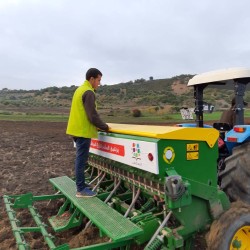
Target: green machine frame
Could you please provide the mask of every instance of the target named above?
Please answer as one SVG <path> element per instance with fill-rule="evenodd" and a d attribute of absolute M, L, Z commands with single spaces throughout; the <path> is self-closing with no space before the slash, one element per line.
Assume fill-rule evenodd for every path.
<path fill-rule="evenodd" d="M 189 250 L 193 249 L 192 243 L 193 237 L 197 232 L 205 231 L 212 221 L 220 216 L 230 205 L 227 196 L 217 186 L 217 176 L 216 161 L 218 157 L 218 148 L 217 144 L 218 132 L 212 128 L 193 128 L 142 126 L 121 126 L 113 123 L 113 132 L 109 133 L 100 132 L 98 140 L 100 143 L 103 138 L 108 142 L 121 141 L 130 145 L 134 142 L 141 145 L 148 143 L 157 150 L 148 152 L 147 144 L 144 149 L 142 145 L 139 152 L 142 157 L 146 157 L 158 167 L 157 173 L 146 171 L 143 166 L 137 168 L 128 164 L 112 159 L 107 152 L 103 152 L 99 149 L 91 152 L 89 159 L 89 167 L 86 171 L 86 178 L 98 193 L 97 197 L 85 199 L 75 197 L 75 182 L 70 178 L 66 176 L 57 177 L 49 180 L 57 192 L 53 195 L 35 196 L 31 194 L 17 195 L 4 195 L 4 201 L 17 243 L 19 250 L 29 249 L 29 245 L 25 240 L 25 232 L 40 232 L 43 236 L 46 243 L 50 249 L 62 250 L 71 249 L 67 243 L 60 246 L 54 246 L 53 236 L 49 234 L 34 205 L 38 201 L 62 199 L 65 201 L 56 214 L 49 219 L 50 226 L 58 233 L 82 225 L 84 217 L 90 219 L 85 228 L 93 225 L 99 228 L 100 236 L 106 236 L 111 240 L 100 244 L 80 247 L 74 249 L 112 249 L 116 248 L 127 249 L 133 244 L 143 245 L 145 249 L 182 249 Z M 16 211 L 20 208 L 28 208 L 37 226 L 33 227 L 23 227 L 16 217 Z M 131 148 L 125 148 L 125 154 L 131 155 Z M 69 216 L 64 216 L 66 212 Z"/>

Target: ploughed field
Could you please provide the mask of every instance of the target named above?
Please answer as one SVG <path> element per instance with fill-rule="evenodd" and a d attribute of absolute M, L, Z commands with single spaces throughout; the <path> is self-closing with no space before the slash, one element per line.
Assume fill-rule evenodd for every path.
<path fill-rule="evenodd" d="M 0 193 L 1 197 L 0 204 L 0 250 L 6 250 L 17 249 L 17 248 L 2 198 L 3 194 L 21 194 L 30 192 L 34 195 L 52 194 L 55 193 L 52 186 L 49 182 L 49 178 L 66 175 L 70 177 L 74 177 L 74 162 L 75 150 L 71 138 L 65 134 L 66 127 L 66 123 L 60 122 L 24 122 L 0 121 L 0 131 L 1 135 L 0 146 Z M 48 227 L 47 230 L 56 236 L 55 242 L 57 246 L 68 242 L 71 248 L 97 243 L 108 239 L 100 239 L 98 230 L 92 227 L 88 229 L 84 234 L 81 228 L 71 229 L 62 233 L 52 233 Z M 45 202 L 36 202 L 35 204 L 45 223 L 49 223 L 45 220 L 49 217 L 56 214 L 61 201 Z M 37 249 L 42 250 L 48 248 L 38 233 L 30 233 L 25 234 L 27 242 L 30 244 L 31 249 Z M 25 210 L 21 210 L 16 214 L 21 221 L 21 226 L 34 226 L 29 213 Z M 202 236 L 197 237 L 195 249 L 205 249 L 204 238 Z M 143 249 L 143 247 L 135 247 L 132 249 Z"/>
<path fill-rule="evenodd" d="M 20 122 L 0 121 L 1 136 L 0 145 L 0 191 L 1 195 L 0 218 L 0 250 L 11 249 L 17 249 L 13 234 L 6 213 L 2 198 L 2 194 L 19 194 L 31 192 L 35 195 L 51 194 L 55 193 L 52 186 L 49 182 L 49 178 L 66 175 L 69 176 L 74 176 L 74 156 L 75 152 L 72 141 L 65 133 L 66 127 L 66 123 L 43 122 Z M 98 235 L 94 231 L 89 234 L 88 231 L 84 237 L 79 234 L 80 229 L 77 230 L 70 230 L 66 233 L 59 234 L 56 241 L 57 245 L 72 241 L 72 247 L 76 247 L 76 242 L 83 244 L 89 244 L 83 241 L 92 240 L 93 234 Z M 59 204 L 55 202 L 42 202 L 36 203 L 40 214 L 45 218 L 56 214 L 56 208 Z M 48 249 L 38 233 L 27 234 L 28 242 L 32 249 Z M 30 214 L 24 210 L 17 214 L 21 220 L 22 224 L 26 226 L 31 225 Z"/>

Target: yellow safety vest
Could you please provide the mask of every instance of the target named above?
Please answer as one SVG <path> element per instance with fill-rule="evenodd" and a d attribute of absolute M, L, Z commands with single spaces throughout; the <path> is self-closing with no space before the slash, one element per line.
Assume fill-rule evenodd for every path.
<path fill-rule="evenodd" d="M 67 134 L 78 137 L 91 138 L 96 138 L 97 136 L 97 129 L 89 120 L 87 116 L 85 108 L 83 104 L 82 97 L 87 90 L 90 90 L 94 92 L 94 90 L 92 86 L 89 81 L 86 80 L 81 86 L 77 88 L 73 96 L 70 113 L 66 133 Z"/>

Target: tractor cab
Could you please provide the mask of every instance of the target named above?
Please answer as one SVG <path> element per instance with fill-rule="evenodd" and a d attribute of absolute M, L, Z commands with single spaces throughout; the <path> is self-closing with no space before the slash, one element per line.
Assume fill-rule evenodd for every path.
<path fill-rule="evenodd" d="M 195 110 L 194 110 L 196 117 L 196 121 L 197 127 L 203 127 L 204 125 L 203 115 L 204 111 L 204 107 L 203 92 L 206 87 L 211 86 L 211 87 L 226 88 L 226 87 L 234 90 L 235 98 L 235 114 L 236 118 L 235 121 L 235 125 L 244 125 L 244 102 L 243 97 L 245 93 L 247 85 L 250 81 L 250 69 L 242 68 L 234 68 L 230 69 L 227 69 L 209 72 L 197 75 L 190 79 L 187 86 L 194 86 Z M 216 128 L 223 131 L 229 130 L 231 128 L 224 124 L 218 124 L 218 123 L 213 126 Z"/>
<path fill-rule="evenodd" d="M 225 143 L 229 154 L 232 154 L 232 149 L 240 143 L 250 140 L 250 133 L 247 133 L 246 125 L 244 125 L 244 117 L 245 103 L 243 98 L 247 89 L 248 84 L 250 81 L 250 69 L 244 68 L 232 68 L 228 69 L 220 70 L 200 74 L 195 76 L 188 81 L 188 86 L 194 86 L 194 91 L 195 107 L 194 111 L 196 119 L 196 127 L 208 127 L 204 123 L 203 115 L 204 113 L 204 102 L 203 95 L 204 89 L 210 87 L 222 89 L 227 89 L 234 90 L 234 101 L 235 103 L 233 113 L 234 111 L 234 124 L 227 124 L 223 122 L 216 122 L 212 126 L 220 132 L 220 137 Z"/>
<path fill-rule="evenodd" d="M 194 107 L 193 112 L 195 119 L 195 123 L 189 124 L 186 123 L 182 124 L 178 124 L 178 126 L 183 127 L 197 127 L 210 128 L 212 127 L 216 129 L 220 132 L 220 139 L 222 139 L 224 143 L 219 144 L 219 147 L 225 143 L 227 144 L 227 147 L 230 154 L 234 146 L 238 145 L 239 141 L 238 138 L 240 137 L 241 143 L 245 141 L 249 140 L 250 134 L 245 133 L 244 136 L 237 131 L 239 131 L 238 127 L 244 126 L 244 117 L 245 103 L 243 98 L 247 89 L 248 84 L 250 81 L 250 69 L 244 68 L 233 68 L 229 69 L 219 70 L 205 73 L 199 74 L 190 79 L 187 85 L 194 88 L 195 109 Z M 204 124 L 204 113 L 212 113 L 214 109 L 214 105 L 208 103 L 204 101 L 204 90 L 209 88 L 214 88 L 230 90 L 234 90 L 234 109 L 230 110 L 234 118 L 233 117 L 234 122 L 228 123 L 222 120 L 221 123 L 219 120 L 212 125 Z M 233 129 L 235 125 L 237 128 Z M 228 110 L 223 111 L 227 112 Z"/>

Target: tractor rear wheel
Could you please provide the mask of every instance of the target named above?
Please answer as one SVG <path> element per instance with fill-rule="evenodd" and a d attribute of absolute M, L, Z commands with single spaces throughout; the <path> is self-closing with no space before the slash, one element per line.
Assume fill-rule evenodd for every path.
<path fill-rule="evenodd" d="M 236 249 L 241 250 L 250 249 L 250 206 L 241 202 L 237 202 L 232 204 L 231 208 L 223 214 L 221 216 L 218 220 L 213 222 L 208 233 L 206 238 L 208 250 L 232 250 Z"/>
<path fill-rule="evenodd" d="M 245 203 L 250 204 L 250 163 L 249 165 L 250 159 L 250 142 L 248 142 L 238 146 L 233 149 L 232 155 L 226 158 L 225 162 L 226 166 L 224 171 L 220 173 L 221 187 L 229 197 L 231 201 L 241 200 Z"/>

